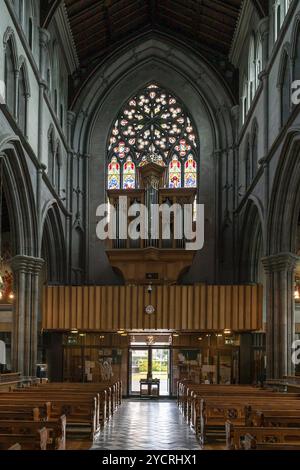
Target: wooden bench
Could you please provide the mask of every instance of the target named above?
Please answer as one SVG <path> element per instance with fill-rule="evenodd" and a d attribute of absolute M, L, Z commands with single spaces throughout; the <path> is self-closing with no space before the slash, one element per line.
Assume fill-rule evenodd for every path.
<path fill-rule="evenodd" d="M 19 420 L 0 420 L 0 434 L 6 434 L 33 435 L 37 433 L 42 427 L 46 428 L 48 432 L 47 443 L 47 449 L 56 450 L 66 450 L 66 416 L 61 416 L 59 420 L 52 420 L 44 422 Z"/>
<path fill-rule="evenodd" d="M 17 443 L 21 446 L 22 450 L 47 450 L 48 433 L 47 428 L 43 427 L 36 432 L 31 434 L 0 434 L 0 450 L 7 450 L 13 446 Z"/>
<path fill-rule="evenodd" d="M 245 438 L 247 435 L 246 447 L 250 448 L 253 443 L 249 436 L 254 439 L 256 444 L 279 444 L 300 445 L 300 428 L 269 427 L 258 427 L 236 426 L 229 422 L 226 423 L 226 428 L 231 430 L 227 431 L 230 436 L 230 442 L 227 443 L 227 448 L 233 450 L 239 450 L 245 448 Z"/>
<path fill-rule="evenodd" d="M 300 449 L 300 443 L 298 444 L 282 443 L 258 443 L 255 438 L 251 435 L 250 434 L 246 434 L 244 440 L 243 446 L 244 450 L 260 450 L 267 451 L 265 450 L 272 451 L 299 451 Z"/>

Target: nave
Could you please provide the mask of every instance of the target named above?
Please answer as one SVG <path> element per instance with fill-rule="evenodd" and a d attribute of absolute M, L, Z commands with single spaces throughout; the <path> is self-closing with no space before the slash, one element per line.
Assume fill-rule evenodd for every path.
<path fill-rule="evenodd" d="M 185 422 L 183 417 L 180 413 L 175 400 L 146 400 L 130 399 L 124 401 L 115 414 L 114 419 L 109 422 L 93 445 L 92 450 L 200 450 L 200 446 L 195 435 Z"/>

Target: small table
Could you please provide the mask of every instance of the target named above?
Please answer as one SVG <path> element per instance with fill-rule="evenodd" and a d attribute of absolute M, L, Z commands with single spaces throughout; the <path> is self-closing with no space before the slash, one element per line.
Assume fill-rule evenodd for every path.
<path fill-rule="evenodd" d="M 140 397 L 146 397 L 157 398 L 159 397 L 160 389 L 160 379 L 141 379 L 140 382 Z"/>

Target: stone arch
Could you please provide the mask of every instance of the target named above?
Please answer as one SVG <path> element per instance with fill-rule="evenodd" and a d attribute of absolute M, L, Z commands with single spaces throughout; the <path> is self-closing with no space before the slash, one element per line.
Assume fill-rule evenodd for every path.
<path fill-rule="evenodd" d="M 279 66 L 278 70 L 277 85 L 278 88 L 282 88 L 281 87 L 284 81 L 284 77 L 286 66 L 290 68 L 291 47 L 289 42 L 286 42 L 283 46 L 282 48 Z"/>
<path fill-rule="evenodd" d="M 66 281 L 67 274 L 66 265 L 66 245 L 62 222 L 58 205 L 54 201 L 50 201 L 44 208 L 43 212 L 42 223 L 41 256 L 45 260 L 46 274 L 46 279 L 48 283 L 62 283 Z"/>
<path fill-rule="evenodd" d="M 263 217 L 262 205 L 259 200 L 251 196 L 248 200 L 245 208 L 241 227 L 240 236 L 241 241 L 239 259 L 239 278 L 241 282 L 260 282 L 262 281 L 260 273 L 261 271 L 260 259 L 262 258 L 264 251 Z"/>
<path fill-rule="evenodd" d="M 22 68 L 24 72 L 25 84 L 26 88 L 26 92 L 29 97 L 31 96 L 31 90 L 27 63 L 25 57 L 22 55 L 21 55 L 18 62 L 18 69 L 20 72 Z"/>
<path fill-rule="evenodd" d="M 6 50 L 7 45 L 10 40 L 11 42 L 13 54 L 14 63 L 15 71 L 18 70 L 18 52 L 16 40 L 15 36 L 14 31 L 11 27 L 7 27 L 3 37 L 3 41 L 4 51 Z"/>
<path fill-rule="evenodd" d="M 179 98 L 191 115 L 200 139 L 200 157 L 201 165 L 199 183 L 199 200 L 204 198 L 207 210 L 215 211 L 213 188 L 221 184 L 218 174 L 212 170 L 213 160 L 222 157 L 221 149 L 231 148 L 234 141 L 234 133 L 232 109 L 236 103 L 230 91 L 214 68 L 197 52 L 178 41 L 160 33 L 139 37 L 119 49 L 96 69 L 74 100 L 72 110 L 75 114 L 73 132 L 72 147 L 77 154 L 90 156 L 84 161 L 87 166 L 86 171 L 90 176 L 89 190 L 93 196 L 88 198 L 87 211 L 87 220 L 95 219 L 96 206 L 106 201 L 106 187 L 104 179 L 104 166 L 106 159 L 106 142 L 117 112 L 128 99 L 149 82 L 156 82 Z M 108 262 L 102 242 L 96 238 L 96 233 L 86 233 L 88 263 L 91 282 L 99 282 L 104 278 L 114 283 L 115 277 Z M 205 274 L 213 283 L 215 267 L 207 260 L 213 256 L 213 243 L 206 248 L 197 254 L 190 275 L 200 282 L 198 264 L 200 259 L 211 266 L 211 270 Z M 215 238 L 217 233 L 216 220 L 212 220 L 207 226 L 206 236 L 211 239 Z M 215 250 L 220 246 L 217 242 Z M 90 222 L 87 227 L 93 227 Z M 96 266 L 96 251 L 98 257 Z"/>
<path fill-rule="evenodd" d="M 16 136 L 4 136 L 0 142 L 0 153 L 3 159 L 4 169 L 4 190 L 7 195 L 7 201 L 13 235 L 13 251 L 14 255 L 38 256 L 38 236 L 37 217 L 35 204 L 32 185 L 30 178 L 21 144 Z"/>
<path fill-rule="evenodd" d="M 295 17 L 294 21 L 293 28 L 291 36 L 290 49 L 290 56 L 293 62 L 295 60 L 297 53 L 297 45 L 298 37 L 300 33 L 300 13 L 298 13 Z"/>
<path fill-rule="evenodd" d="M 267 246 L 268 254 L 274 254 L 282 252 L 289 252 L 296 253 L 297 249 L 297 229 L 300 205 L 300 128 L 290 128 L 287 134 L 286 139 L 281 152 L 282 157 L 279 160 L 272 188 L 269 210 L 268 224 L 267 229 Z"/>

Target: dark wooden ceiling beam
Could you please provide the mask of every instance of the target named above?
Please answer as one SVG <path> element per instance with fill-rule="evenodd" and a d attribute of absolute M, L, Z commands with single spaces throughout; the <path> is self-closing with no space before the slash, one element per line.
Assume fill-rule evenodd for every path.
<path fill-rule="evenodd" d="M 93 8 L 96 4 L 100 7 L 101 7 L 99 0 L 84 0 L 84 2 L 81 0 L 65 0 L 65 2 L 68 12 L 69 18 L 74 17 L 72 18 L 76 18 L 76 15 L 80 15 L 85 10 Z"/>
<path fill-rule="evenodd" d="M 51 0 L 46 3 L 47 2 L 40 2 L 42 3 L 40 13 L 40 21 L 41 27 L 47 29 L 56 11 L 59 7 L 63 0 Z"/>
<path fill-rule="evenodd" d="M 268 3 L 264 0 L 252 0 L 255 7 L 261 19 L 262 18 L 268 16 Z"/>
<path fill-rule="evenodd" d="M 197 36 L 197 38 L 202 40 L 209 39 L 211 43 L 222 45 L 223 50 L 227 49 L 230 45 L 230 42 L 224 40 L 220 38 L 220 35 L 218 36 L 214 34 L 212 36 L 208 31 L 204 32 L 204 28 L 202 24 L 202 31 L 198 31 L 195 35 L 195 33 L 192 27 L 188 26 L 185 27 L 186 31 L 187 29 L 189 34 L 192 38 L 196 36 Z M 162 15 L 163 18 L 164 16 L 164 21 L 174 29 L 179 27 L 179 30 L 183 33 L 185 32 L 184 29 L 179 21 L 174 18 L 171 18 L 167 15 Z"/>
<path fill-rule="evenodd" d="M 200 31 L 208 34 L 212 36 L 218 36 L 218 39 L 223 39 L 221 40 L 230 47 L 232 36 L 227 33 L 220 30 L 218 31 L 214 28 L 208 25 L 205 21 L 199 22 L 196 28 L 196 22 L 193 21 L 193 18 L 184 17 L 186 23 L 183 23 L 183 18 L 178 13 L 177 15 L 166 7 L 161 7 L 161 12 L 160 10 L 161 17 L 168 18 L 175 21 L 179 26 L 182 22 L 182 26 L 190 29 L 191 33 L 197 36 Z"/>
<path fill-rule="evenodd" d="M 231 16 L 235 19 L 236 19 L 238 12 L 239 14 L 240 7 L 234 6 L 229 4 L 227 0 L 226 1 L 222 0 L 202 0 L 205 5 L 210 7 L 226 15 Z"/>

